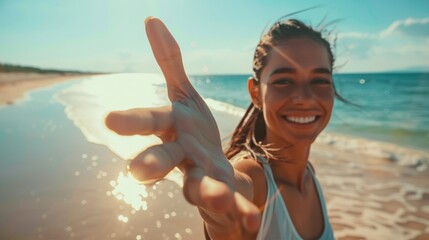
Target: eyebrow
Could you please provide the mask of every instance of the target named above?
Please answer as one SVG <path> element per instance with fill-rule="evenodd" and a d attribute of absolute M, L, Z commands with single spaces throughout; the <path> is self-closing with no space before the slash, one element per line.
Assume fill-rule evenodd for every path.
<path fill-rule="evenodd" d="M 286 73 L 295 73 L 298 71 L 294 68 L 278 68 L 280 69 L 275 69 L 274 71 L 270 73 L 270 77 L 272 75 Z M 312 70 L 312 73 L 332 74 L 331 70 L 330 70 L 326 68 L 317 68 Z"/>
<path fill-rule="evenodd" d="M 328 74 L 332 74 L 332 71 L 330 69 L 324 68 L 317 68 L 315 69 L 311 72 L 316 73 L 321 73 Z"/>

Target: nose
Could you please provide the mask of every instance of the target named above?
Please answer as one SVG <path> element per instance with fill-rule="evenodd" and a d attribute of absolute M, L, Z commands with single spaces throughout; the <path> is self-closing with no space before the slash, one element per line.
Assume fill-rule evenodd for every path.
<path fill-rule="evenodd" d="M 297 86 L 296 89 L 293 94 L 292 99 L 292 103 L 298 105 L 305 105 L 310 104 L 313 99 L 313 94 L 309 86 L 305 85 L 300 85 L 302 86 Z"/>

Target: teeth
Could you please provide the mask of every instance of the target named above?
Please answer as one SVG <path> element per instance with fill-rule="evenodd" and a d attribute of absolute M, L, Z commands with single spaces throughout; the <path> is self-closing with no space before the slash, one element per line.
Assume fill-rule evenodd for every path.
<path fill-rule="evenodd" d="M 310 123 L 315 121 L 316 117 L 317 116 L 301 117 L 296 117 L 292 116 L 290 117 L 286 117 L 288 121 L 296 123 L 305 124 Z"/>

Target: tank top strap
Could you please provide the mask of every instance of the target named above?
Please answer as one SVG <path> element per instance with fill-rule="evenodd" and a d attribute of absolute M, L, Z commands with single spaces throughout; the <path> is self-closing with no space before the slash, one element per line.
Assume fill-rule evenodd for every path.
<path fill-rule="evenodd" d="M 324 228 L 323 233 L 320 237 L 319 239 L 324 239 L 322 240 L 329 239 L 335 239 L 329 219 L 325 200 L 323 190 L 319 181 L 315 174 L 314 169 L 312 164 L 308 162 L 307 167 L 312 175 L 313 180 L 316 186 L 320 202 L 320 204 L 322 208 L 323 217 L 324 221 Z"/>
<path fill-rule="evenodd" d="M 267 183 L 267 193 L 266 206 L 263 213 L 261 227 L 257 237 L 258 240 L 267 239 L 285 239 L 302 240 L 302 239 L 296 230 L 280 192 L 275 181 L 269 162 L 264 156 L 257 156 L 259 161 L 262 165 Z M 322 189 L 311 165 L 308 162 L 307 167 L 311 174 L 317 190 L 324 220 L 324 227 L 323 232 L 319 239 L 324 240 L 328 240 L 335 239 L 329 220 L 325 201 Z"/>

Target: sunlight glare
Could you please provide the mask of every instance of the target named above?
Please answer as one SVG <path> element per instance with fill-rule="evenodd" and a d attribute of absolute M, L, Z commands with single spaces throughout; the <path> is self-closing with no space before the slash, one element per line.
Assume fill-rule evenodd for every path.
<path fill-rule="evenodd" d="M 150 196 L 152 199 L 156 199 L 156 197 L 151 191 L 150 195 L 147 191 L 147 186 L 140 183 L 133 177 L 131 173 L 126 173 L 120 172 L 118 177 L 115 182 L 114 180 L 110 181 L 110 184 L 114 189 L 110 192 L 105 193 L 109 196 L 112 195 L 117 199 L 123 201 L 131 206 L 136 211 L 142 210 L 146 211 L 148 208 L 147 201 L 143 200 Z M 166 179 L 176 183 L 181 187 L 183 187 L 183 175 L 179 170 L 175 169 L 168 174 L 165 178 Z M 155 185 L 151 185 L 152 189 L 155 190 L 157 184 L 161 182 L 157 182 Z"/>
<path fill-rule="evenodd" d="M 146 186 L 140 184 L 134 179 L 130 173 L 125 174 L 121 171 L 116 181 L 111 181 L 111 186 L 115 188 L 112 191 L 112 195 L 119 200 L 123 200 L 126 203 L 130 205 L 136 210 L 147 210 L 147 202 L 142 199 L 148 198 L 148 194 L 146 190 Z"/>

